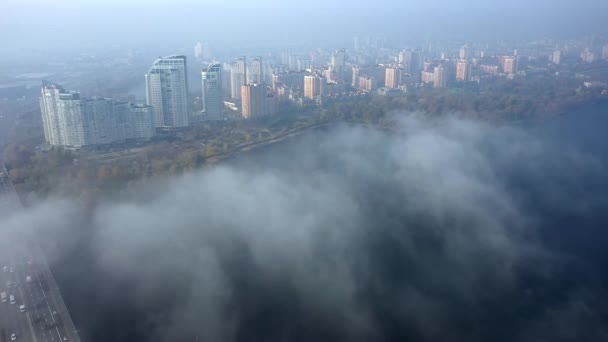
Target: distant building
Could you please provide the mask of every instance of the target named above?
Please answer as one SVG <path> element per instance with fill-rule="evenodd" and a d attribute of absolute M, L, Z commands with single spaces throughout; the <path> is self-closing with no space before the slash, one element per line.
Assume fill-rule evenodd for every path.
<path fill-rule="evenodd" d="M 252 118 L 259 117 L 264 115 L 265 99 L 265 86 L 253 83 L 251 84 L 241 86 L 242 96 L 241 94 L 242 104 L 242 116 L 247 119 Z"/>
<path fill-rule="evenodd" d="M 353 82 L 352 84 L 354 88 L 358 88 L 360 90 L 372 91 L 376 89 L 380 85 L 385 85 L 386 67 L 379 65 L 374 65 L 372 66 L 366 66 L 362 67 L 356 66 L 353 67 Z M 373 86 L 370 90 L 369 83 L 373 84 Z M 361 83 L 362 78 L 365 79 L 365 82 Z M 365 86 L 361 85 L 365 83 Z"/>
<path fill-rule="evenodd" d="M 412 75 L 417 74 L 422 70 L 422 59 L 421 54 L 419 50 L 414 50 L 411 49 L 400 52 L 398 57 L 398 61 L 402 67 L 405 73 L 412 74 Z"/>
<path fill-rule="evenodd" d="M 459 54 L 459 58 L 462 59 L 469 59 L 474 57 L 474 49 L 472 45 L 470 44 L 466 44 L 460 48 Z"/>
<path fill-rule="evenodd" d="M 155 111 L 155 127 L 172 128 L 188 127 L 189 106 L 188 108 L 188 88 L 186 56 L 175 55 L 157 59 L 145 76 L 146 80 L 146 86 L 147 104 L 153 106 Z"/>
<path fill-rule="evenodd" d="M 352 69 L 352 82 L 351 84 L 353 88 L 357 88 L 359 84 L 359 81 L 360 67 L 356 66 L 353 66 Z"/>
<path fill-rule="evenodd" d="M 385 81 L 385 87 L 387 88 L 394 89 L 398 88 L 401 83 L 401 80 L 402 70 L 398 68 L 394 67 L 388 67 L 390 68 L 386 68 Z"/>
<path fill-rule="evenodd" d="M 503 73 L 512 75 L 517 73 L 517 61 L 516 57 L 512 56 L 505 56 L 501 58 L 502 64 Z"/>
<path fill-rule="evenodd" d="M 127 140 L 150 140 L 156 133 L 154 122 L 154 108 L 151 106 L 143 104 L 137 104 L 129 103 L 129 110 L 127 113 L 127 119 L 123 137 Z"/>
<path fill-rule="evenodd" d="M 456 80 L 459 81 L 470 81 L 471 77 L 471 63 L 466 60 L 462 59 L 457 62 L 456 69 Z"/>
<path fill-rule="evenodd" d="M 448 77 L 447 68 L 443 66 L 440 65 L 434 68 L 433 77 L 433 87 L 436 88 L 445 88 L 447 85 L 447 79 Z"/>
<path fill-rule="evenodd" d="M 261 84 L 265 83 L 264 67 L 262 57 L 254 57 L 247 68 L 247 83 L 254 83 Z"/>
<path fill-rule="evenodd" d="M 224 104 L 222 82 L 222 64 L 210 64 L 208 67 L 202 70 L 202 97 L 204 117 L 208 120 L 222 120 L 224 117 Z"/>
<path fill-rule="evenodd" d="M 59 85 L 47 82 L 43 82 L 40 102 L 44 133 L 46 142 L 50 145 L 58 146 L 79 147 L 117 143 L 129 140 L 148 140 L 155 135 L 155 119 L 153 107 L 145 105 L 137 105 L 106 98 L 99 98 L 83 99 L 78 92 L 67 92 Z"/>
<path fill-rule="evenodd" d="M 281 82 L 285 87 L 299 91 L 304 91 L 304 78 L 307 74 L 304 72 L 286 72 L 288 73 L 273 74 L 273 86 Z"/>
<path fill-rule="evenodd" d="M 425 70 L 421 71 L 421 82 L 426 84 L 433 83 L 434 81 L 434 72 L 428 71 L 423 71 Z"/>
<path fill-rule="evenodd" d="M 231 82 L 231 98 L 236 99 L 241 99 L 241 87 L 247 83 L 247 72 L 246 57 L 240 57 L 235 60 L 231 65 Z"/>
<path fill-rule="evenodd" d="M 310 68 L 311 68 L 312 62 L 310 58 L 310 57 L 302 55 L 290 55 L 289 58 L 288 64 L 290 72 L 291 71 L 300 72 L 305 71 Z"/>
<path fill-rule="evenodd" d="M 481 64 L 480 66 L 479 64 L 479 70 L 486 74 L 493 75 L 499 74 L 498 73 L 499 67 L 496 65 Z"/>
<path fill-rule="evenodd" d="M 595 54 L 587 48 L 581 53 L 581 55 L 580 56 L 583 62 L 588 63 L 593 63 L 595 60 Z"/>
<path fill-rule="evenodd" d="M 316 75 L 307 75 L 304 79 L 304 96 L 306 99 L 313 100 L 317 97 L 324 95 L 324 89 L 327 82 L 327 79 L 324 77 Z"/>
<path fill-rule="evenodd" d="M 273 94 L 268 92 L 265 96 L 264 101 L 264 111 L 263 115 L 274 115 L 278 113 L 279 107 L 279 98 Z"/>
<path fill-rule="evenodd" d="M 377 83 L 373 77 L 362 75 L 363 76 L 359 76 L 359 89 L 363 91 L 370 92 L 374 91 L 377 87 Z"/>
<path fill-rule="evenodd" d="M 194 50 L 194 55 L 197 60 L 202 61 L 204 56 L 203 44 L 200 41 L 195 45 Z"/>
<path fill-rule="evenodd" d="M 561 62 L 561 51 L 559 50 L 555 50 L 552 54 L 551 58 L 551 62 L 554 64 L 559 65 Z"/>
<path fill-rule="evenodd" d="M 345 49 L 340 49 L 332 53 L 331 58 L 330 64 L 331 70 L 337 76 L 337 80 L 342 81 L 346 78 L 346 56 Z"/>

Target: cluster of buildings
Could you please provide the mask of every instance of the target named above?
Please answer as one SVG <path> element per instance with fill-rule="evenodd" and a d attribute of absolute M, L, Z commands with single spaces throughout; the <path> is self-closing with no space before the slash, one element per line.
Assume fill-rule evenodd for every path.
<path fill-rule="evenodd" d="M 174 129 L 189 126 L 189 107 L 186 56 L 170 56 L 156 60 L 145 76 L 147 104 L 137 104 L 109 98 L 82 98 L 79 92 L 67 91 L 60 85 L 46 81 L 42 84 L 40 101 L 45 140 L 50 145 L 77 148 L 121 143 L 129 141 L 149 141 L 156 133 L 157 129 Z"/>
<path fill-rule="evenodd" d="M 278 100 L 274 93 L 268 84 L 265 65 L 262 57 L 254 57 L 248 62 L 246 57 L 241 57 L 232 62 L 230 69 L 230 97 L 234 100 L 241 102 L 241 111 L 243 118 L 252 118 L 276 114 L 278 110 Z M 203 98 L 206 97 L 207 88 L 203 87 Z"/>
<path fill-rule="evenodd" d="M 93 145 L 102 145 L 133 140 L 150 140 L 155 134 L 155 112 L 154 107 L 148 105 L 125 102 L 107 98 L 82 98 L 78 92 L 69 92 L 65 90 L 58 84 L 47 82 L 43 82 L 40 101 L 45 138 L 48 144 L 73 147 L 81 147 Z"/>
<path fill-rule="evenodd" d="M 222 121 L 227 119 L 226 113 L 239 112 L 244 119 L 274 115 L 284 106 L 321 105 L 325 100 L 376 92 L 385 95 L 419 87 L 445 88 L 453 84 L 468 82 L 479 82 L 496 77 L 512 78 L 526 73 L 518 70 L 520 61 L 530 61 L 548 55 L 549 62 L 556 65 L 564 63 L 564 57 L 580 56 L 579 62 L 592 63 L 599 58 L 608 60 L 608 45 L 591 48 L 574 44 L 564 45 L 563 49 L 545 47 L 539 50 L 538 44 L 522 48 L 526 57 L 518 56 L 518 50 L 478 48 L 470 44 L 452 48 L 452 55 L 430 49 L 409 49 L 398 51 L 382 48 L 384 42 L 355 39 L 355 48 L 348 57 L 345 49 L 329 51 L 319 49 L 309 53 L 284 53 L 267 57 L 237 58 L 230 63 L 204 63 L 201 73 L 202 86 L 201 111 L 193 111 L 189 97 L 187 60 L 182 54 L 157 59 L 145 74 L 146 104 L 137 104 L 105 98 L 81 98 L 79 92 L 67 92 L 57 84 L 44 82 L 42 87 L 41 106 L 46 140 L 50 144 L 76 147 L 110 144 L 134 140 L 150 140 L 158 130 L 173 130 L 190 126 L 195 121 Z M 209 59 L 208 48 L 199 42 L 194 49 L 194 55 L 198 63 Z"/>

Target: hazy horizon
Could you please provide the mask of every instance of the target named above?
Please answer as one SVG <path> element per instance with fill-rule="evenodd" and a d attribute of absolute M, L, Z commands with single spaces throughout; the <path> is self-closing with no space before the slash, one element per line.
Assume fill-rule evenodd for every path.
<path fill-rule="evenodd" d="M 420 0 L 397 3 L 388 0 L 323 2 L 318 0 L 295 4 L 283 1 L 263 0 L 253 2 L 233 0 L 201 4 L 194 1 L 177 0 L 169 3 L 154 1 L 88 1 L 84 3 L 74 0 L 52 1 L 27 0 L 5 4 L 0 16 L 0 44 L 3 48 L 27 54 L 37 51 L 48 51 L 52 53 L 71 53 L 83 48 L 100 50 L 109 46 L 152 48 L 158 46 L 183 49 L 200 40 L 207 42 L 218 49 L 262 47 L 266 48 L 315 45 L 323 47 L 352 46 L 353 37 L 359 35 L 386 37 L 395 45 L 411 41 L 440 41 L 450 39 L 477 41 L 550 38 L 564 39 L 579 35 L 605 35 L 607 31 L 603 15 L 608 12 L 608 2 L 596 0 L 583 2 L 527 1 L 520 0 L 505 2 L 469 1 L 456 3 L 445 0 L 428 3 Z"/>

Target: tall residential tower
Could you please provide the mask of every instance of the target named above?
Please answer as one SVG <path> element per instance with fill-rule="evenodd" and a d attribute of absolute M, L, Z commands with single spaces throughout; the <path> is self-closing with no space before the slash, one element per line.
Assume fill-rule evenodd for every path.
<path fill-rule="evenodd" d="M 153 106 L 155 111 L 155 126 L 163 128 L 179 128 L 188 126 L 189 123 L 188 118 L 189 113 L 188 102 L 188 93 L 187 70 L 186 57 L 182 55 L 176 55 L 157 59 L 146 75 L 146 86 L 147 104 Z"/>
<path fill-rule="evenodd" d="M 222 120 L 224 117 L 223 113 L 224 107 L 222 84 L 222 64 L 210 64 L 208 67 L 202 70 L 202 93 L 203 111 L 205 114 L 205 119 L 210 120 Z"/>
<path fill-rule="evenodd" d="M 246 58 L 244 57 L 237 58 L 233 63 L 232 62 L 230 75 L 231 77 L 231 98 L 236 99 L 241 99 L 241 86 L 245 85 L 247 81 L 247 73 Z"/>
<path fill-rule="evenodd" d="M 260 84 L 265 83 L 264 74 L 264 67 L 262 57 L 254 57 L 251 61 L 248 67 L 247 74 L 247 84 L 251 83 L 255 83 Z"/>

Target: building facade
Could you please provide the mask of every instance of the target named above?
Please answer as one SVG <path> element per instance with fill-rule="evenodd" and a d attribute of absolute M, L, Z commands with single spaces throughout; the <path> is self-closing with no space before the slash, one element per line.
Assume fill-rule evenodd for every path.
<path fill-rule="evenodd" d="M 203 111 L 205 119 L 210 120 L 222 120 L 224 117 L 224 105 L 222 81 L 222 64 L 210 64 L 208 67 L 202 70 L 202 95 Z"/>
<path fill-rule="evenodd" d="M 466 60 L 460 60 L 457 62 L 456 69 L 456 80 L 459 81 L 470 81 L 471 77 L 471 63 Z"/>
<path fill-rule="evenodd" d="M 247 84 L 252 83 L 262 84 L 265 83 L 265 78 L 263 61 L 262 57 L 254 57 L 247 68 Z"/>
<path fill-rule="evenodd" d="M 459 54 L 459 58 L 462 59 L 469 59 L 474 57 L 474 49 L 472 45 L 470 44 L 466 44 L 460 48 Z"/>
<path fill-rule="evenodd" d="M 394 89 L 398 88 L 401 84 L 401 80 L 402 70 L 398 68 L 394 67 L 388 67 L 390 68 L 386 68 L 385 83 L 385 87 L 387 88 Z"/>
<path fill-rule="evenodd" d="M 264 115 L 265 97 L 265 86 L 253 83 L 252 83 L 250 84 L 241 86 L 242 96 L 241 94 L 242 102 L 242 116 L 247 119 L 252 118 L 258 117 Z"/>
<path fill-rule="evenodd" d="M 506 56 L 502 58 L 502 60 L 503 72 L 506 74 L 513 75 L 517 73 L 517 61 L 516 57 L 512 56 Z"/>
<path fill-rule="evenodd" d="M 447 79 L 448 77 L 447 72 L 447 68 L 443 66 L 439 65 L 434 68 L 433 77 L 433 87 L 436 88 L 445 88 L 447 85 Z"/>
<path fill-rule="evenodd" d="M 321 97 L 325 95 L 325 90 L 327 82 L 327 78 L 319 75 L 308 75 L 304 77 L 304 98 L 311 100 L 313 100 L 318 97 Z"/>
<path fill-rule="evenodd" d="M 100 98 L 82 99 L 78 92 L 66 92 L 60 85 L 44 82 L 41 89 L 41 97 L 40 101 L 42 118 L 46 142 L 50 145 L 56 146 L 79 147 L 118 143 L 128 140 L 148 140 L 155 135 L 155 125 L 154 108 L 146 105 L 136 105 L 126 102 L 122 102 L 106 98 Z"/>
<path fill-rule="evenodd" d="M 241 86 L 245 85 L 247 81 L 247 72 L 246 57 L 240 57 L 235 60 L 231 65 L 230 79 L 231 87 L 231 98 L 236 99 L 241 99 Z"/>
<path fill-rule="evenodd" d="M 337 81 L 343 81 L 346 77 L 346 54 L 345 49 L 340 49 L 332 53 L 330 62 L 331 72 L 337 76 Z"/>
<path fill-rule="evenodd" d="M 155 126 L 162 128 L 180 128 L 189 126 L 188 85 L 186 56 L 175 55 L 157 59 L 146 75 L 146 88 L 147 104 L 153 107 L 155 112 Z"/>

